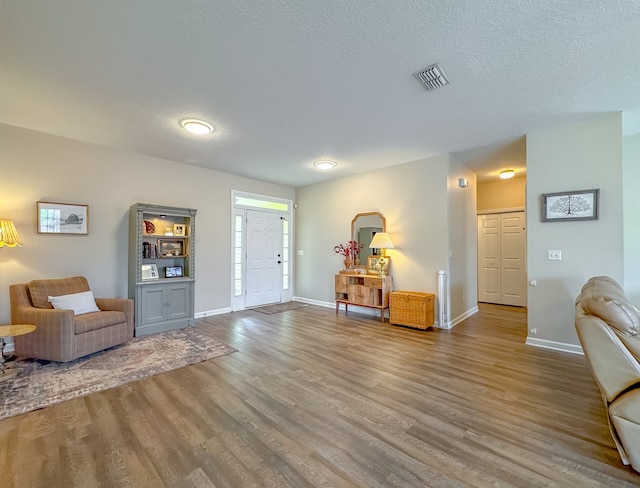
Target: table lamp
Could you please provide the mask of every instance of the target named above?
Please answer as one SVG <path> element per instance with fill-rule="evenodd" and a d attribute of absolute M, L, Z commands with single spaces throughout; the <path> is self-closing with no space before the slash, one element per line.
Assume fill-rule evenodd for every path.
<path fill-rule="evenodd" d="M 376 249 L 380 249 L 380 255 L 385 258 L 385 249 L 393 249 L 394 247 L 393 243 L 390 238 L 389 234 L 385 232 L 376 232 L 368 248 Z"/>
<path fill-rule="evenodd" d="M 376 249 L 380 249 L 380 257 L 376 263 L 376 268 L 380 277 L 384 276 L 385 272 L 384 262 L 388 260 L 385 259 L 385 249 L 393 249 L 394 247 L 393 243 L 390 238 L 389 234 L 385 232 L 376 232 L 368 248 Z"/>

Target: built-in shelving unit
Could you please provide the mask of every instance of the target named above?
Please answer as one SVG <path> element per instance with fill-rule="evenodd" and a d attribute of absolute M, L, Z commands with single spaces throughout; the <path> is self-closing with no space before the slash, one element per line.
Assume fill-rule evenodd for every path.
<path fill-rule="evenodd" d="M 136 301 L 135 331 L 137 336 L 181 328 L 193 323 L 194 317 L 195 251 L 195 218 L 197 210 L 193 209 L 138 203 L 131 206 L 129 216 L 129 297 Z"/>

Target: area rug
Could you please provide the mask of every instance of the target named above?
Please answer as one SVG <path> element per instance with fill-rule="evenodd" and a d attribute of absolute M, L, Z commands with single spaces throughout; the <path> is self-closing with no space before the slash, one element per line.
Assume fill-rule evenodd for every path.
<path fill-rule="evenodd" d="M 191 327 L 182 329 L 135 338 L 127 343 L 66 363 L 62 363 L 40 360 L 19 358 L 9 365 L 20 370 L 16 376 L 0 383 L 0 420 L 58 403 L 67 400 L 118 386 L 206 360 L 238 351 L 231 347 L 204 336 Z"/>
<path fill-rule="evenodd" d="M 266 314 L 274 314 L 290 310 L 307 307 L 309 306 L 309 304 L 292 301 L 270 305 L 250 309 L 258 312 Z"/>

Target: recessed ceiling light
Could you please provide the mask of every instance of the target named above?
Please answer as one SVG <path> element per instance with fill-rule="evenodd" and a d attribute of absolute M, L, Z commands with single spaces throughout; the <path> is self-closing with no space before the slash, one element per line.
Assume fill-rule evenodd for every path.
<path fill-rule="evenodd" d="M 186 130 L 190 132 L 195 134 L 202 135 L 210 133 L 214 130 L 212 125 L 204 121 L 196 119 L 185 119 L 181 121 L 182 127 Z"/>
<path fill-rule="evenodd" d="M 502 179 L 508 179 L 514 177 L 515 173 L 515 171 L 513 170 L 504 170 L 500 172 L 499 177 Z"/>
<path fill-rule="evenodd" d="M 318 169 L 325 170 L 331 169 L 336 166 L 336 162 L 329 160 L 319 160 L 314 163 L 314 164 Z"/>

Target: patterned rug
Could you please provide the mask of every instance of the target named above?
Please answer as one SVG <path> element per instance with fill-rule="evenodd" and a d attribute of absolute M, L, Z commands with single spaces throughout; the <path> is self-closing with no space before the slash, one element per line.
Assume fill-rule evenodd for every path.
<path fill-rule="evenodd" d="M 233 348 L 202 335 L 191 327 L 182 329 L 135 338 L 127 343 L 66 363 L 20 358 L 8 365 L 19 370 L 17 375 L 0 383 L 0 420 L 41 408 L 73 398 L 108 389 L 182 367 L 238 351 Z"/>
<path fill-rule="evenodd" d="M 290 310 L 307 307 L 309 306 L 309 304 L 293 301 L 289 301 L 291 302 L 287 302 L 270 305 L 255 308 L 251 309 L 265 314 L 274 314 Z"/>

